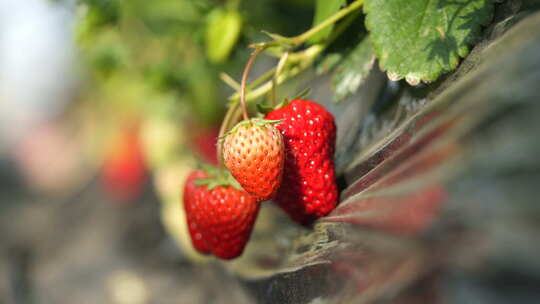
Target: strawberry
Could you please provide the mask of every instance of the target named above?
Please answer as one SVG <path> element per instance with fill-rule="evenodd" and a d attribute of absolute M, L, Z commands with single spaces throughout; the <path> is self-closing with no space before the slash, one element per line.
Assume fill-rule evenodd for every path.
<path fill-rule="evenodd" d="M 223 157 L 225 165 L 247 193 L 253 196 L 258 201 L 268 200 L 273 197 L 277 191 L 281 183 L 284 159 L 284 143 L 281 133 L 273 126 L 278 121 L 270 121 L 257 118 L 243 121 L 236 125 L 226 136 L 223 143 Z"/>
<path fill-rule="evenodd" d="M 101 174 L 101 181 L 105 191 L 115 201 L 121 203 L 128 203 L 132 202 L 140 196 L 146 181 L 146 167 L 144 159 L 138 131 L 130 129 L 123 131 L 115 141 L 110 150 L 106 155 Z"/>
<path fill-rule="evenodd" d="M 207 242 L 203 239 L 203 235 L 198 225 L 194 221 L 194 214 L 197 212 L 193 209 L 195 205 L 194 201 L 196 192 L 199 191 L 198 186 L 194 182 L 199 179 L 206 178 L 208 177 L 206 173 L 202 170 L 194 170 L 188 177 L 185 183 L 183 195 L 183 199 L 185 211 L 187 215 L 188 224 L 188 228 L 194 248 L 200 252 L 206 254 L 210 253 L 210 247 L 205 243 Z"/>
<path fill-rule="evenodd" d="M 282 185 L 277 194 L 275 200 L 278 205 L 288 213 L 291 218 L 302 224 L 309 224 L 314 220 L 329 213 L 337 205 L 338 192 L 336 183 L 333 157 L 335 148 L 336 128 L 333 116 L 322 106 L 309 100 L 295 99 L 285 106 L 268 113 L 265 118 L 271 120 L 284 120 L 276 126 L 283 135 L 286 153 Z"/>
<path fill-rule="evenodd" d="M 230 175 L 223 177 L 224 173 L 216 174 L 217 170 L 208 171 L 196 170 L 190 174 L 186 182 L 184 192 L 184 206 L 186 214 L 188 227 L 193 245 L 200 252 L 206 254 L 211 253 L 222 259 L 232 259 L 241 255 L 250 236 L 259 209 L 259 205 L 254 198 L 239 188 Z"/>

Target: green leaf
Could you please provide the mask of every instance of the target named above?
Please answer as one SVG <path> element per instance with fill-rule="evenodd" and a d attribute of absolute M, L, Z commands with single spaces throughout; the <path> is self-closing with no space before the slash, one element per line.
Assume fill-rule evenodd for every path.
<path fill-rule="evenodd" d="M 239 37 L 241 31 L 242 19 L 240 15 L 237 11 L 225 10 L 218 8 L 211 12 L 208 17 L 208 21 L 205 38 L 206 40 L 206 52 L 210 61 L 217 63 L 225 61 L 234 47 Z"/>
<path fill-rule="evenodd" d="M 338 102 L 342 100 L 350 94 L 355 93 L 366 78 L 373 66 L 375 57 L 373 49 L 368 35 L 347 55 L 347 56 L 339 65 L 336 69 L 333 79 L 333 85 L 335 93 L 335 101 Z"/>
<path fill-rule="evenodd" d="M 421 81 L 428 82 L 435 81 L 441 74 L 456 69 L 460 58 L 466 56 L 469 51 L 469 45 L 475 42 L 478 38 L 482 25 L 489 21 L 492 15 L 493 5 L 491 0 L 366 0 L 364 7 L 366 15 L 366 27 L 370 30 L 372 44 L 379 59 L 381 68 L 386 71 L 390 80 L 406 79 L 409 84 L 416 85 Z"/>
<path fill-rule="evenodd" d="M 313 24 L 315 26 L 322 22 L 329 17 L 336 13 L 340 8 L 346 4 L 346 0 L 316 0 L 316 9 Z M 333 26 L 328 26 L 315 35 L 309 39 L 309 43 L 313 44 L 318 43 L 327 38 L 330 34 L 332 32 Z"/>

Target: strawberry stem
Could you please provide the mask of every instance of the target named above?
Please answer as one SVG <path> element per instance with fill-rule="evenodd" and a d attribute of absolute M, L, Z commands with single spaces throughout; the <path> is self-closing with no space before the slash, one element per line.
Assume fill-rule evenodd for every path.
<path fill-rule="evenodd" d="M 248 120 L 249 118 L 245 101 L 245 93 L 247 78 L 248 76 L 255 59 L 260 53 L 266 49 L 266 47 L 259 47 L 261 48 L 256 48 L 254 52 L 251 54 L 245 67 L 243 73 L 241 81 L 240 94 L 240 101 L 244 120 Z"/>
<path fill-rule="evenodd" d="M 271 99 L 271 105 L 274 106 L 277 104 L 276 98 L 277 99 L 276 89 L 278 84 L 278 78 L 282 71 L 287 61 L 289 54 L 289 52 L 285 52 L 281 57 L 275 70 L 274 76 L 273 76 L 272 80 Z"/>
<path fill-rule="evenodd" d="M 235 81 L 231 76 L 224 72 L 220 72 L 219 76 L 223 82 L 230 86 L 233 90 L 237 91 L 240 90 L 240 84 Z"/>
<path fill-rule="evenodd" d="M 342 33 L 361 13 L 360 9 L 363 4 L 364 0 L 356 0 L 321 23 L 313 28 L 295 37 L 284 37 L 277 35 L 269 34 L 275 40 L 253 44 L 251 47 L 259 48 L 278 47 L 278 53 L 290 52 L 288 58 L 289 66 L 294 68 L 283 69 L 276 78 L 275 83 L 279 84 L 312 66 L 318 56 L 338 37 L 342 34 Z M 250 101 L 269 93 L 272 89 L 273 79 L 267 82 L 266 81 L 275 75 L 276 66 L 261 76 L 259 79 L 253 81 L 251 85 L 251 92 L 245 98 L 245 102 Z M 307 40 L 328 26 L 342 19 L 347 16 L 347 18 L 340 23 L 338 25 L 329 38 L 322 44 L 317 44 L 301 51 L 291 52 L 290 51 L 302 44 Z M 239 98 L 238 91 L 229 97 L 231 103 L 237 102 Z"/>
<path fill-rule="evenodd" d="M 303 43 L 316 34 L 327 27 L 335 23 L 352 12 L 360 8 L 364 1 L 362 0 L 357 0 L 346 7 L 340 10 L 319 24 L 307 31 L 297 36 L 288 39 L 293 40 L 295 45 L 299 45 Z"/>
<path fill-rule="evenodd" d="M 230 104 L 228 110 L 222 123 L 218 137 L 219 139 L 217 143 L 217 155 L 218 161 L 221 167 L 223 167 L 222 143 L 222 140 L 220 140 L 230 128 L 232 124 L 239 119 L 238 114 L 241 114 L 238 110 L 238 102 Z"/>

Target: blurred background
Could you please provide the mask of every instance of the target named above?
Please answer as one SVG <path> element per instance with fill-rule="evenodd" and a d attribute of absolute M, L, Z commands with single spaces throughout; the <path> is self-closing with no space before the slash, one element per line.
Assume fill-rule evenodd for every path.
<path fill-rule="evenodd" d="M 325 66 L 358 44 L 360 34 L 347 32 L 328 49 L 318 63 L 279 87 L 279 97 L 291 96 L 309 86 L 311 96 L 334 112 L 338 126 L 337 168 L 344 206 L 310 230 L 294 224 L 271 204 L 264 205 L 251 242 L 242 258 L 226 263 L 199 255 L 191 248 L 180 198 L 185 177 L 199 162 L 216 163 L 215 144 L 228 101 L 240 76 L 250 52 L 248 44 L 269 39 L 262 30 L 286 36 L 297 35 L 312 27 L 315 8 L 313 0 L 79 0 L 0 0 L 0 303 L 352 303 L 535 303 L 540 285 L 537 194 L 539 142 L 537 138 L 540 56 L 538 4 L 525 1 L 497 1 L 493 21 L 487 25 L 479 43 L 456 71 L 431 84 L 411 86 L 402 81 L 391 81 L 376 67 L 336 104 L 336 80 Z M 255 79 L 277 64 L 277 58 L 260 56 L 249 79 Z M 366 186 L 381 178 L 380 187 L 364 194 Z"/>
<path fill-rule="evenodd" d="M 197 259 L 184 232 L 183 212 L 180 202 L 183 179 L 199 160 L 215 163 L 215 141 L 230 90 L 219 83 L 218 70 L 237 74 L 247 53 L 244 48 L 234 46 L 260 34 L 258 30 L 246 21 L 257 20 L 269 28 L 287 28 L 285 22 L 270 24 L 289 7 L 285 0 L 277 10 L 270 1 L 250 4 L 252 15 L 239 16 L 237 1 L 94 1 L 1 0 L 0 5 L 0 213 L 1 220 L 0 297 L 2 303 L 199 303 L 214 298 L 210 290 L 200 283 L 214 280 L 209 274 L 194 272 L 189 259 Z M 235 24 L 229 45 L 217 50 L 207 44 L 216 43 L 205 36 L 209 26 L 224 19 L 223 14 Z M 309 16 L 310 5 L 297 4 L 296 9 Z"/>
<path fill-rule="evenodd" d="M 249 301 L 232 280 L 227 294 L 217 298 L 215 293 L 225 287 L 222 270 L 202 267 L 208 261 L 192 249 L 185 225 L 181 199 L 184 177 L 201 162 L 216 164 L 215 142 L 229 97 L 235 91 L 219 80 L 220 71 L 238 79 L 249 53 L 248 43 L 265 38 L 260 29 L 287 34 L 297 33 L 311 26 L 314 7 L 310 1 L 267 0 L 263 1 L 230 1 L 198 0 L 153 1 L 85 0 L 0 0 L 0 226 L 0 303 L 239 303 Z M 262 70 L 276 63 L 274 59 L 264 59 L 255 69 Z"/>

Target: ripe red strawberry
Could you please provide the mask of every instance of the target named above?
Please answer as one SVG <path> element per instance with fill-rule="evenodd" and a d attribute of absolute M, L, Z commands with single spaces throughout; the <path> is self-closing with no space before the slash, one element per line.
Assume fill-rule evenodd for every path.
<path fill-rule="evenodd" d="M 223 143 L 223 156 L 225 165 L 247 193 L 251 194 L 257 201 L 268 200 L 274 196 L 278 189 L 281 183 L 284 159 L 284 145 L 282 135 L 274 125 L 277 121 L 269 121 L 257 118 L 249 120 L 243 121 L 236 125 L 226 136 Z"/>
<path fill-rule="evenodd" d="M 279 206 L 285 210 L 294 220 L 302 224 L 309 224 L 317 218 L 326 215 L 336 206 L 338 197 L 333 158 L 335 148 L 336 128 L 333 116 L 322 106 L 309 100 L 295 99 L 284 107 L 274 110 L 266 115 L 266 119 L 283 120 L 280 124 L 276 125 L 283 135 L 286 153 L 282 185 L 277 194 L 275 200 Z"/>
<path fill-rule="evenodd" d="M 183 199 L 186 215 L 188 222 L 188 229 L 190 233 L 193 246 L 198 251 L 202 253 L 207 254 L 211 252 L 210 247 L 206 244 L 206 240 L 203 239 L 203 235 L 199 227 L 196 223 L 193 218 L 197 211 L 191 209 L 195 206 L 194 200 L 196 192 L 200 186 L 197 186 L 194 182 L 199 179 L 208 177 L 206 173 L 202 170 L 194 170 L 188 177 L 185 183 L 183 195 Z"/>
<path fill-rule="evenodd" d="M 260 206 L 249 194 L 230 185 L 226 178 L 218 176 L 209 176 L 207 172 L 198 170 L 191 173 L 186 182 L 184 192 L 184 205 L 189 230 L 193 245 L 199 252 L 206 254 L 211 253 L 222 259 L 232 259 L 241 255 L 250 236 Z"/>

